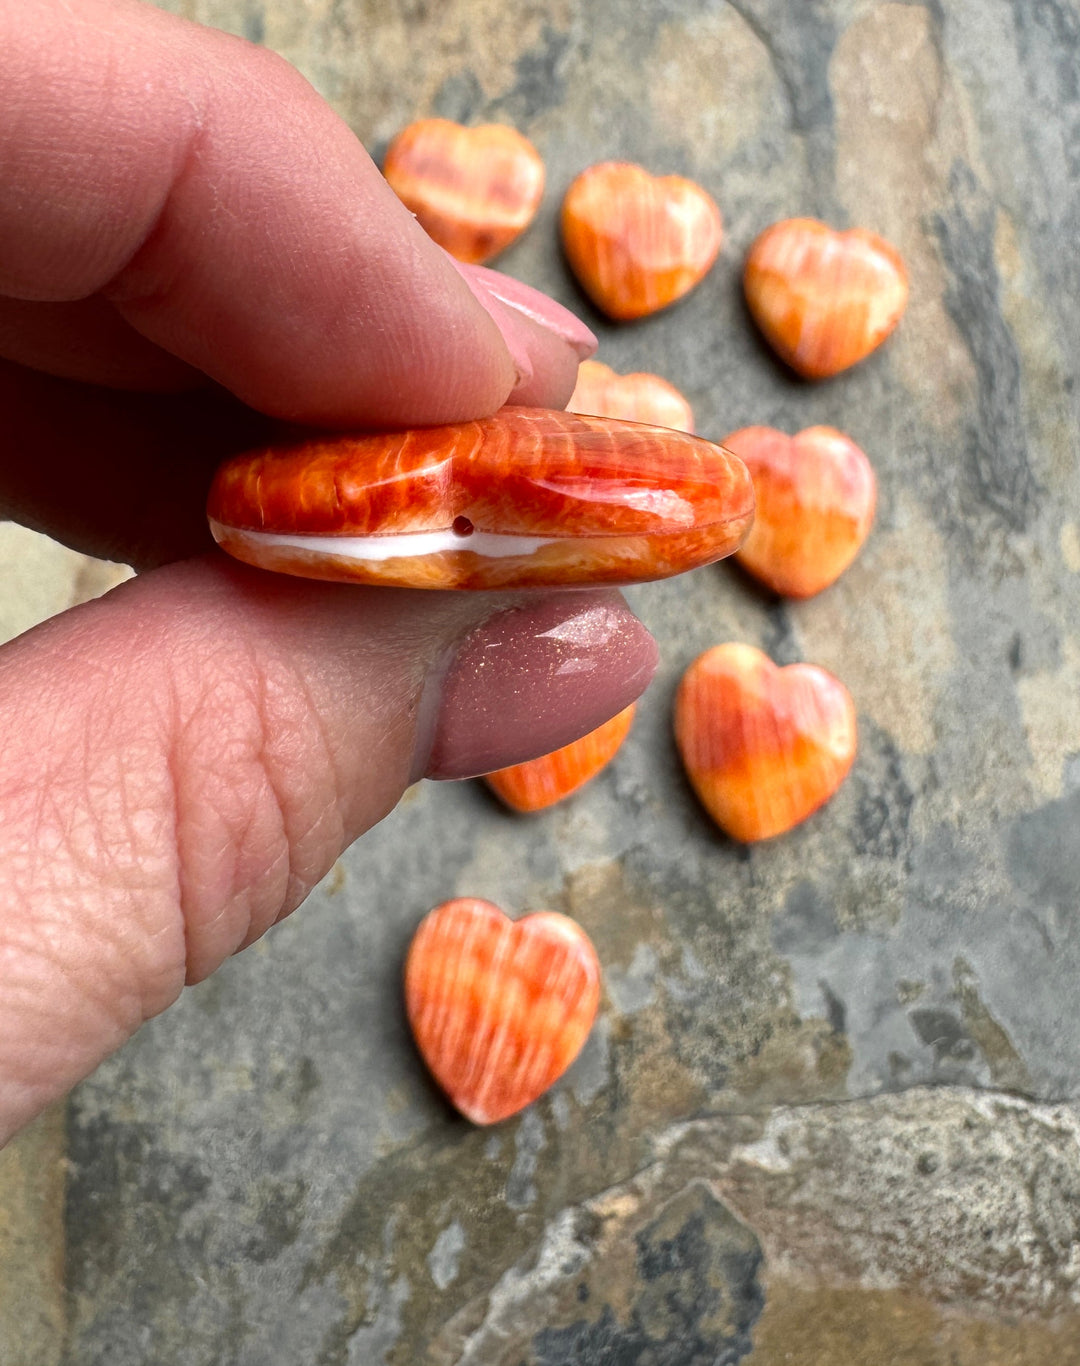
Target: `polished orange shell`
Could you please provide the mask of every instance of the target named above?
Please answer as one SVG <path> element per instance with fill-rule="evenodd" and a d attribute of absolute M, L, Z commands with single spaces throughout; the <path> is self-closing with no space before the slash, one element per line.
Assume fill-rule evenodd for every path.
<path fill-rule="evenodd" d="M 416 1042 L 428 1068 L 456 1108 L 476 1124 L 491 1124 L 513 1115 L 538 1098 L 566 1071 L 584 1044 L 596 1014 L 600 992 L 600 967 L 590 940 L 575 922 L 554 912 L 540 912 L 512 922 L 491 902 L 461 897 L 438 906 L 422 921 L 409 950 L 405 971 L 406 1010 Z"/>
<path fill-rule="evenodd" d="M 750 843 L 783 833 L 807 818 L 833 795 L 849 771 L 856 753 L 856 717 L 850 694 L 834 676 L 815 666 L 800 663 L 780 669 L 760 651 L 746 644 L 730 643 L 711 648 L 691 664 L 680 685 L 675 704 L 675 736 L 690 783 L 717 824 L 735 839 Z"/>
<path fill-rule="evenodd" d="M 759 236 L 749 251 L 744 273 L 744 288 L 750 310 L 769 343 L 783 360 L 803 376 L 814 379 L 827 378 L 859 362 L 881 344 L 895 328 L 906 307 L 908 288 L 905 266 L 899 252 L 882 237 L 862 229 L 840 232 L 814 219 L 791 219 L 774 224 Z"/>
<path fill-rule="evenodd" d="M 225 551 L 262 567 L 314 578 L 432 588 L 506 588 L 629 582 L 666 577 L 731 554 L 743 540 L 753 516 L 753 488 L 744 463 L 718 445 L 669 429 L 530 408 L 508 408 L 476 422 L 374 435 L 317 435 L 288 446 L 254 450 L 229 461 L 216 474 L 207 503 L 211 529 Z"/>
<path fill-rule="evenodd" d="M 506 804 L 519 812 L 533 812 L 549 807 L 579 789 L 608 764 L 625 740 L 633 720 L 636 705 L 632 704 L 592 732 L 547 755 L 488 774 L 485 780 Z"/>
<path fill-rule="evenodd" d="M 741 564 L 776 593 L 806 599 L 832 584 L 856 557 L 871 528 L 876 502 L 876 479 L 869 461 L 861 449 L 843 433 L 824 425 L 807 429 L 793 437 L 770 427 L 753 426 L 731 433 L 722 444 L 741 456 L 751 473 L 756 497 L 755 522 L 737 557 Z"/>
<path fill-rule="evenodd" d="M 694 433 L 693 411 L 687 400 L 675 387 L 658 375 L 646 371 L 620 375 L 604 363 L 586 359 L 579 366 L 577 383 L 567 407 L 572 412 L 635 421 Z"/>
<path fill-rule="evenodd" d="M 716 259 L 723 237 L 722 216 L 713 199 L 698 184 L 677 175 L 655 177 L 637 164 L 609 162 L 592 166 L 575 178 L 563 201 L 561 222 L 564 250 L 577 279 L 599 308 L 616 320 L 628 320 L 651 314 L 677 301 L 701 281 Z"/>
<path fill-rule="evenodd" d="M 514 241 L 534 219 L 543 194 L 545 175 L 542 158 L 530 141 L 513 128 L 489 123 L 472 129 L 444 119 L 430 118 L 411 124 L 392 141 L 384 162 L 384 176 L 400 199 L 412 211 L 430 236 L 461 262 L 484 263 Z"/>

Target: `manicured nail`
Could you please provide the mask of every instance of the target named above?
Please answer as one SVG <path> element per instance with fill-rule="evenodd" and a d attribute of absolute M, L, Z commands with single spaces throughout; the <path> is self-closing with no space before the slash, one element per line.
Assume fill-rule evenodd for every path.
<path fill-rule="evenodd" d="M 499 327 L 518 373 L 517 382 L 505 402 L 559 409 L 565 406 L 576 383 L 578 362 L 595 349 L 596 340 L 592 333 L 567 310 L 542 294 L 498 272 L 453 262 L 475 296 Z"/>
<path fill-rule="evenodd" d="M 498 611 L 450 651 L 428 683 L 421 701 L 413 778 L 461 779 L 485 773 L 548 753 L 593 730 L 638 697 L 650 681 L 658 661 L 657 644 L 616 592 L 569 591 Z"/>
<path fill-rule="evenodd" d="M 582 360 L 593 354 L 598 344 L 597 337 L 575 314 L 543 293 L 500 272 L 479 266 L 467 266 L 463 271 L 466 277 L 479 282 L 495 299 L 557 335 L 574 349 L 578 359 Z"/>
<path fill-rule="evenodd" d="M 460 263 L 455 262 L 474 296 L 498 327 L 515 368 L 515 383 L 509 402 L 521 391 L 529 387 L 534 377 L 532 350 L 535 343 L 535 326 L 525 321 L 517 314 L 498 301 L 483 285 L 472 279 Z"/>

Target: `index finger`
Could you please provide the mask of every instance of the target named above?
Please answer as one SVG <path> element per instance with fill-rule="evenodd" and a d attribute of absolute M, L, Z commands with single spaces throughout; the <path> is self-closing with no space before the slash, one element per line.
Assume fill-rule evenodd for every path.
<path fill-rule="evenodd" d="M 438 423 L 494 412 L 522 379 L 495 321 L 390 190 L 352 132 L 293 68 L 270 52 L 129 0 L 0 0 L 0 181 L 0 293 L 18 300 L 56 303 L 103 297 L 145 338 L 214 378 L 254 408 L 289 419 L 338 425 Z"/>

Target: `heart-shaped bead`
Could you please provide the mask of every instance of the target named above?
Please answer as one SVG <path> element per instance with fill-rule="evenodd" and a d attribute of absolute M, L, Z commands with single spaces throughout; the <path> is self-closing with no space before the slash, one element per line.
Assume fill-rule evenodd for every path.
<path fill-rule="evenodd" d="M 726 833 L 745 843 L 781 834 L 807 818 L 835 793 L 852 765 L 856 751 L 856 717 L 850 694 L 836 678 L 816 666 L 798 663 L 780 669 L 758 649 L 738 642 L 715 646 L 695 660 L 682 679 L 675 703 L 675 736 L 689 780 L 711 816 Z"/>
<path fill-rule="evenodd" d="M 866 454 L 844 434 L 827 426 L 810 427 L 792 437 L 771 427 L 751 426 L 729 434 L 721 444 L 739 456 L 750 470 L 756 497 L 756 515 L 748 537 L 735 556 L 743 566 L 775 592 L 795 598 L 808 598 L 832 584 L 856 557 L 872 525 L 876 501 L 876 478 Z"/>
<path fill-rule="evenodd" d="M 898 251 L 882 237 L 862 229 L 838 231 L 814 219 L 788 219 L 770 226 L 753 243 L 745 265 L 744 286 L 749 309 L 773 349 L 792 368 L 808 379 L 826 378 L 852 366 L 874 351 L 893 331 L 905 309 L 908 293 L 907 273 Z"/>
<path fill-rule="evenodd" d="M 736 456 L 711 442 L 670 429 L 533 408 L 508 408 L 474 422 L 393 432 L 317 434 L 239 454 L 217 470 L 206 507 L 213 536 L 228 554 L 259 567 L 306 577 L 418 588 L 507 589 L 633 582 L 670 576 L 729 555 L 742 543 L 753 516 L 754 494 L 748 470 Z"/>
<path fill-rule="evenodd" d="M 572 412 L 644 423 L 694 433 L 694 421 L 691 406 L 680 391 L 660 376 L 647 372 L 638 372 L 621 375 L 605 364 L 594 360 L 584 360 L 579 366 L 577 384 L 566 409 Z"/>
<path fill-rule="evenodd" d="M 571 919 L 554 912 L 538 912 L 513 922 L 493 903 L 473 898 L 458 898 L 439 905 L 424 918 L 410 946 L 405 969 L 406 1010 L 416 1042 L 428 1068 L 455 1107 L 475 1124 L 491 1124 L 515 1114 L 543 1094 L 570 1066 L 585 1042 L 594 1019 L 600 996 L 600 970 L 595 951 L 584 931 Z"/>
<path fill-rule="evenodd" d="M 582 286 L 599 308 L 615 320 L 628 320 L 651 314 L 675 302 L 701 281 L 716 259 L 723 237 L 722 215 L 712 198 L 696 183 L 675 175 L 655 177 L 636 164 L 609 161 L 588 168 L 573 181 L 564 198 L 561 217 L 563 243 L 567 258 Z"/>
<path fill-rule="evenodd" d="M 387 151 L 383 174 L 400 199 L 414 214 L 431 237 L 460 261 L 476 264 L 492 258 L 517 238 L 534 219 L 542 197 L 545 175 L 542 158 L 529 140 L 511 127 L 493 124 L 469 128 L 447 120 L 434 118 L 417 121 L 398 134 Z"/>
<path fill-rule="evenodd" d="M 633 720 L 636 705 L 632 704 L 592 732 L 549 754 L 485 775 L 485 781 L 507 805 L 520 812 L 534 812 L 551 806 L 579 789 L 604 768 L 612 759 L 626 738 Z"/>

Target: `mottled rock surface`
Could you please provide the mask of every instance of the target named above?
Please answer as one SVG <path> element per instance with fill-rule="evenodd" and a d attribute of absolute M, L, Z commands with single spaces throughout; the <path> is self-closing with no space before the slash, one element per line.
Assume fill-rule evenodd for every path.
<path fill-rule="evenodd" d="M 1080 889 L 1080 311 L 1080 7 L 1072 0 L 800 0 L 169 0 L 167 8 L 267 43 L 301 67 L 377 156 L 400 125 L 421 114 L 515 122 L 545 155 L 549 186 L 537 224 L 498 264 L 582 311 L 616 370 L 657 370 L 688 394 L 704 435 L 754 424 L 842 427 L 869 453 L 882 484 L 878 522 L 859 561 L 820 599 L 784 605 L 724 565 L 630 595 L 661 644 L 664 661 L 618 761 L 573 802 L 528 820 L 505 813 L 479 784 L 422 785 L 350 852 L 300 912 L 157 1020 L 73 1096 L 65 1128 L 41 1126 L 0 1158 L 0 1323 L 7 1366 L 296 1366 L 489 1366 L 727 1366 L 1069 1366 L 1080 1361 Z M 514 912 L 552 906 L 578 918 L 596 942 L 607 980 L 601 1018 L 565 1082 L 520 1118 L 480 1133 L 447 1111 L 414 1056 L 401 1010 L 400 966 L 411 931 L 432 904 L 456 894 L 490 897 Z M 731 637 L 829 667 L 848 684 L 859 711 L 861 751 L 850 780 L 827 808 L 789 836 L 747 851 L 716 834 L 682 779 L 670 736 L 670 703 L 681 672 L 700 650 Z M 877 229 L 901 247 L 911 271 L 912 304 L 894 339 L 856 370 L 820 387 L 795 381 L 758 341 L 740 297 L 740 258 L 764 225 L 794 213 Z M 669 312 L 630 327 L 595 316 L 562 265 L 555 228 L 560 192 L 586 163 L 615 156 L 694 176 L 718 199 L 728 231 L 720 262 L 696 292 Z M 11 631 L 64 604 L 86 562 L 54 548 L 56 592 L 12 608 Z"/>

